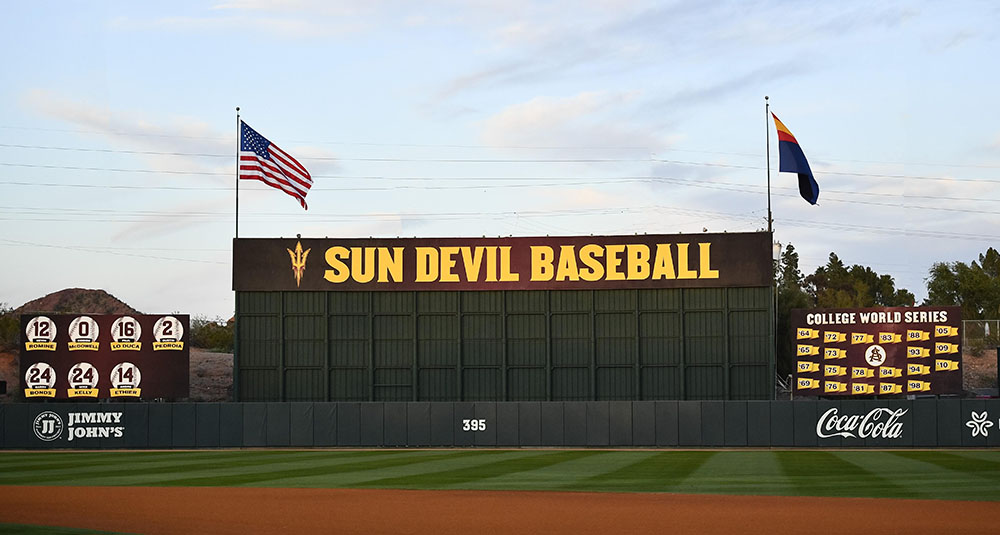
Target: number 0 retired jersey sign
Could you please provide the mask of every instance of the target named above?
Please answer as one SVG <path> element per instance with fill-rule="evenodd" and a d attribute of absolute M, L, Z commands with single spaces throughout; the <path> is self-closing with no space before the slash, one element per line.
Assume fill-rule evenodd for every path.
<path fill-rule="evenodd" d="M 796 395 L 811 396 L 898 395 L 917 394 L 953 394 L 962 392 L 961 307 L 893 307 L 889 308 L 791 310 L 791 319 L 793 346 L 796 352 Z"/>
<path fill-rule="evenodd" d="M 27 315 L 20 317 L 24 343 L 19 354 L 25 398 L 166 398 L 175 399 L 188 397 L 189 391 L 189 361 L 188 332 L 189 316 L 185 315 Z"/>
<path fill-rule="evenodd" d="M 302 290 L 315 291 L 362 290 L 502 290 L 739 287 L 769 286 L 771 275 L 771 239 L 768 233 L 738 233 L 728 234 L 475 238 L 375 239 L 234 239 L 234 290 L 241 291 Z"/>

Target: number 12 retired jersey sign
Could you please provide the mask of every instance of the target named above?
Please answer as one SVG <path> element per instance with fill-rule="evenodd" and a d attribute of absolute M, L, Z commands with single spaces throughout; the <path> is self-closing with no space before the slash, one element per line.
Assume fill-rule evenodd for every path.
<path fill-rule="evenodd" d="M 79 399 L 132 398 L 186 398 L 189 394 L 189 357 L 188 334 L 189 315 L 66 315 L 40 315 L 21 316 L 23 343 L 20 349 L 20 367 L 25 398 L 75 398 Z"/>

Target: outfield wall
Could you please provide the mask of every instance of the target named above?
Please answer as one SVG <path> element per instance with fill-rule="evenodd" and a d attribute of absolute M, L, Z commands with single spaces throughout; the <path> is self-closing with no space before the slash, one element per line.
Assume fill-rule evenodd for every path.
<path fill-rule="evenodd" d="M 0 405 L 0 446 L 7 449 L 93 448 L 155 449 L 289 447 L 783 447 L 1000 447 L 1000 400 L 944 399 L 911 400 L 779 401 L 467 402 L 107 403 L 30 403 Z"/>

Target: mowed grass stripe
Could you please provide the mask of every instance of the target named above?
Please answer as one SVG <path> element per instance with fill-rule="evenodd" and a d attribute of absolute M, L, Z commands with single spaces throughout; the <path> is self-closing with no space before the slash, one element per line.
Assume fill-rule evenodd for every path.
<path fill-rule="evenodd" d="M 107 456 L 99 461 L 92 459 L 80 459 L 75 462 L 63 462 L 52 464 L 37 464 L 2 473 L 0 477 L 0 484 L 28 484 L 57 483 L 66 479 L 90 478 L 95 479 L 119 477 L 127 473 L 140 473 L 146 475 L 181 473 L 224 468 L 237 468 L 262 464 L 281 464 L 310 461 L 310 452 L 245 452 L 246 454 L 220 464 L 218 456 L 189 458 L 182 455 L 167 457 L 157 456 L 155 460 L 132 454 L 117 456 Z"/>
<path fill-rule="evenodd" d="M 851 451 L 849 452 L 840 452 L 841 457 L 853 463 L 871 471 L 884 474 L 899 485 L 909 488 L 917 497 L 931 499 L 938 497 L 941 493 L 941 487 L 952 487 L 966 478 L 959 473 L 936 466 L 920 462 L 896 455 L 892 452 L 878 451 Z"/>
<path fill-rule="evenodd" d="M 657 452 L 620 452 L 602 451 L 595 455 L 577 458 L 560 463 L 531 470 L 507 474 L 468 484 L 467 488 L 498 490 L 566 490 L 579 488 L 579 482 L 598 475 L 616 471 L 626 466 L 631 465 L 658 454 Z"/>
<path fill-rule="evenodd" d="M 85 453 L 67 452 L 58 454 L 60 469 L 13 476 L 1 472 L 5 469 L 41 465 L 53 457 L 51 451 L 17 455 L 16 463 L 0 454 L 0 482 L 29 485 L 42 478 L 50 479 L 49 484 L 72 485 L 215 486 L 303 486 L 324 488 L 503 489 L 564 490 L 880 497 L 905 497 L 1000 501 L 1000 451 L 886 451 L 864 450 L 828 451 L 804 450 L 776 451 L 729 451 L 485 450 L 456 449 L 452 450 L 351 450 L 174 452 L 170 454 L 122 452 Z M 100 468 L 87 467 L 88 461 L 100 460 Z M 64 468 L 77 462 L 81 465 L 75 471 Z"/>
<path fill-rule="evenodd" d="M 167 472 L 163 473 L 125 472 L 108 480 L 103 484 L 122 486 L 136 485 L 151 486 L 184 486 L 184 482 L 193 478 L 209 480 L 213 478 L 250 477 L 255 475 L 268 482 L 271 474 L 279 471 L 302 473 L 303 470 L 311 470 L 323 469 L 336 464 L 348 464 L 363 459 L 377 457 L 377 452 L 354 452 L 347 456 L 338 456 L 334 457 L 314 455 L 294 461 L 278 463 L 263 460 L 250 463 L 231 462 L 221 463 L 215 467 L 199 470 Z M 217 486 L 209 482 L 208 486 Z M 197 486 L 207 486 L 199 483 Z"/>
<path fill-rule="evenodd" d="M 497 461 L 477 466 L 473 469 L 457 468 L 407 476 L 378 479 L 359 484 L 358 487 L 371 488 L 434 489 L 457 488 L 471 488 L 470 484 L 505 475 L 530 471 L 568 461 L 598 454 L 598 451 L 569 451 L 547 452 L 532 451 L 534 452 L 520 452 L 515 456 L 501 459 Z"/>
<path fill-rule="evenodd" d="M 261 484 L 262 486 L 277 487 L 310 487 L 314 488 L 345 487 L 358 487 L 376 480 L 412 476 L 448 470 L 475 470 L 482 465 L 497 462 L 502 459 L 523 456 L 525 452 L 508 450 L 484 455 L 476 451 L 455 451 L 453 455 L 439 459 L 390 466 L 368 470 L 326 474 L 311 474 L 307 476 L 295 476 L 283 478 L 277 478 Z"/>
<path fill-rule="evenodd" d="M 777 453 L 779 462 L 784 473 L 791 483 L 796 486 L 800 495 L 821 496 L 871 496 L 905 498 L 919 497 L 919 493 L 905 486 L 895 483 L 889 476 L 864 468 L 845 459 L 843 454 L 849 455 L 856 452 L 799 451 L 785 451 Z"/>
<path fill-rule="evenodd" d="M 692 473 L 717 453 L 712 451 L 668 451 L 637 459 L 637 461 L 610 472 L 595 474 L 568 487 L 577 490 L 602 490 L 636 492 L 668 492 L 674 490 Z"/>
<path fill-rule="evenodd" d="M 317 462 L 293 469 L 270 470 L 265 466 L 258 466 L 262 471 L 255 473 L 224 474 L 166 480 L 154 484 L 169 486 L 265 486 L 275 480 L 314 475 L 332 475 L 353 472 L 361 472 L 449 458 L 457 456 L 460 452 L 422 451 L 374 451 L 370 456 L 350 462 L 341 462 L 335 452 L 329 452 L 324 456 L 316 458 Z M 491 451 L 483 454 L 495 454 L 503 452 Z M 325 459 L 326 465 L 321 461 Z"/>
<path fill-rule="evenodd" d="M 930 464 L 949 470 L 979 477 L 984 477 L 1000 481 L 1000 461 L 986 459 L 976 456 L 962 453 L 946 452 L 906 451 L 892 452 L 893 455 L 903 458 Z"/>
<path fill-rule="evenodd" d="M 196 462 L 201 459 L 210 460 L 215 457 L 214 452 L 187 455 L 188 452 L 120 452 L 112 451 L 90 452 L 52 451 L 33 454 L 5 454 L 0 457 L 0 469 L 5 473 L 42 470 L 54 470 L 78 467 L 82 464 L 90 466 L 97 466 L 120 463 L 123 457 L 127 457 L 129 463 L 135 464 L 142 463 L 153 463 L 165 461 L 172 462 Z M 271 454 L 280 452 L 258 452 Z"/>
<path fill-rule="evenodd" d="M 788 481 L 774 452 L 760 451 L 726 451 L 709 457 L 682 481 L 672 487 L 671 492 L 688 493 L 762 495 L 797 495 L 797 487 Z"/>

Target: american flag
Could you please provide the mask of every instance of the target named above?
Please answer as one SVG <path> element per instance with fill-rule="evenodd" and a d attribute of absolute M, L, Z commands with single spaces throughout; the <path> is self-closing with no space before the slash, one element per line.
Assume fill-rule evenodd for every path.
<path fill-rule="evenodd" d="M 297 199 L 303 208 L 307 209 L 305 198 L 312 185 L 311 175 L 298 161 L 265 138 L 241 120 L 240 125 L 241 133 L 239 159 L 239 179 L 252 179 L 261 181 L 270 186 L 281 190 Z"/>

